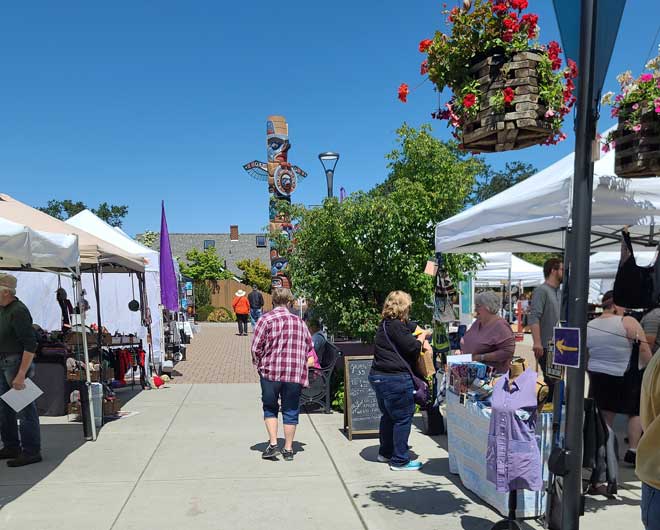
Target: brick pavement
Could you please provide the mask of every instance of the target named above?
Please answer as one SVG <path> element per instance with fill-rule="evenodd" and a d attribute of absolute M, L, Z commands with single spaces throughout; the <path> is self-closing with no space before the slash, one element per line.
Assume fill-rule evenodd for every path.
<path fill-rule="evenodd" d="M 247 336 L 237 336 L 237 324 L 221 324 L 201 323 L 201 332 L 195 335 L 187 350 L 186 361 L 181 361 L 175 365 L 173 383 L 256 383 L 260 381 L 252 363 L 250 349 L 252 333 Z"/>

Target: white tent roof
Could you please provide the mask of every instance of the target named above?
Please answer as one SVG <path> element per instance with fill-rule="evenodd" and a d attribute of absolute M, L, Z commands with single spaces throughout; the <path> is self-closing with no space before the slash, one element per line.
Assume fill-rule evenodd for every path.
<path fill-rule="evenodd" d="M 75 269 L 79 261 L 79 253 L 77 236 L 72 235 L 46 232 L 33 230 L 28 227 L 0 217 L 0 269 L 17 269 L 26 267 L 56 269 Z"/>
<path fill-rule="evenodd" d="M 570 154 L 552 165 L 520 183 L 436 225 L 435 241 L 436 251 L 457 253 L 495 251 L 521 252 L 546 251 L 563 251 L 566 230 L 570 223 L 572 183 L 574 164 L 574 154 Z M 594 165 L 591 251 L 620 251 L 619 234 L 623 225 L 631 225 L 630 231 L 635 246 L 656 246 L 654 227 L 660 224 L 660 179 L 620 179 L 614 175 L 614 152 L 610 151 Z"/>
<path fill-rule="evenodd" d="M 476 272 L 475 277 L 475 281 L 479 284 L 487 284 L 489 285 L 498 284 L 502 281 L 508 281 L 509 276 L 513 283 L 517 283 L 522 282 L 524 286 L 537 285 L 543 282 L 543 271 L 542 267 L 537 266 L 519 258 L 510 253 L 500 252 L 485 252 L 480 255 L 485 262 L 485 266 Z"/>
<path fill-rule="evenodd" d="M 69 218 L 65 222 L 84 231 L 93 235 L 98 238 L 111 244 L 128 253 L 145 258 L 146 261 L 145 266 L 146 271 L 159 271 L 159 252 L 142 245 L 134 240 L 120 229 L 113 227 L 88 210 L 84 210 L 79 213 Z"/>
<path fill-rule="evenodd" d="M 590 264 L 589 275 L 591 279 L 615 279 L 620 257 L 620 252 L 599 252 L 590 256 Z M 656 252 L 635 252 L 636 263 L 641 266 L 646 266 L 651 264 L 654 260 Z"/>

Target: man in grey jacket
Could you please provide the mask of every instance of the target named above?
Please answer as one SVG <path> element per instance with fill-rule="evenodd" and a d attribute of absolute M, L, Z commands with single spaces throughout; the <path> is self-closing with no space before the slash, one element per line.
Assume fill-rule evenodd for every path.
<path fill-rule="evenodd" d="M 551 258 L 546 261 L 543 268 L 544 272 L 545 282 L 534 290 L 532 297 L 528 322 L 532 333 L 534 354 L 542 368 L 545 377 L 546 370 L 548 343 L 553 340 L 553 329 L 560 321 L 561 299 L 560 285 L 563 279 L 564 266 L 562 260 L 558 258 Z"/>

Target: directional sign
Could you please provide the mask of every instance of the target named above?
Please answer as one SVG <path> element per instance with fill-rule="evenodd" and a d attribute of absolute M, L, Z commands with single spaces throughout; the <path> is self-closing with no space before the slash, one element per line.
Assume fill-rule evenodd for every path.
<path fill-rule="evenodd" d="M 554 327 L 554 364 L 569 367 L 578 368 L 580 363 L 580 328 L 570 328 Z"/>

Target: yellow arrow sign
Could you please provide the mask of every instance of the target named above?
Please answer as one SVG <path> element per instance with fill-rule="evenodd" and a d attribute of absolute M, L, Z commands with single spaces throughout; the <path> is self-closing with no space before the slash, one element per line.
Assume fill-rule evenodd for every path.
<path fill-rule="evenodd" d="M 578 348 L 576 347 L 569 346 L 564 344 L 564 339 L 561 339 L 556 342 L 556 348 L 563 354 L 566 352 L 573 351 L 577 351 Z"/>

